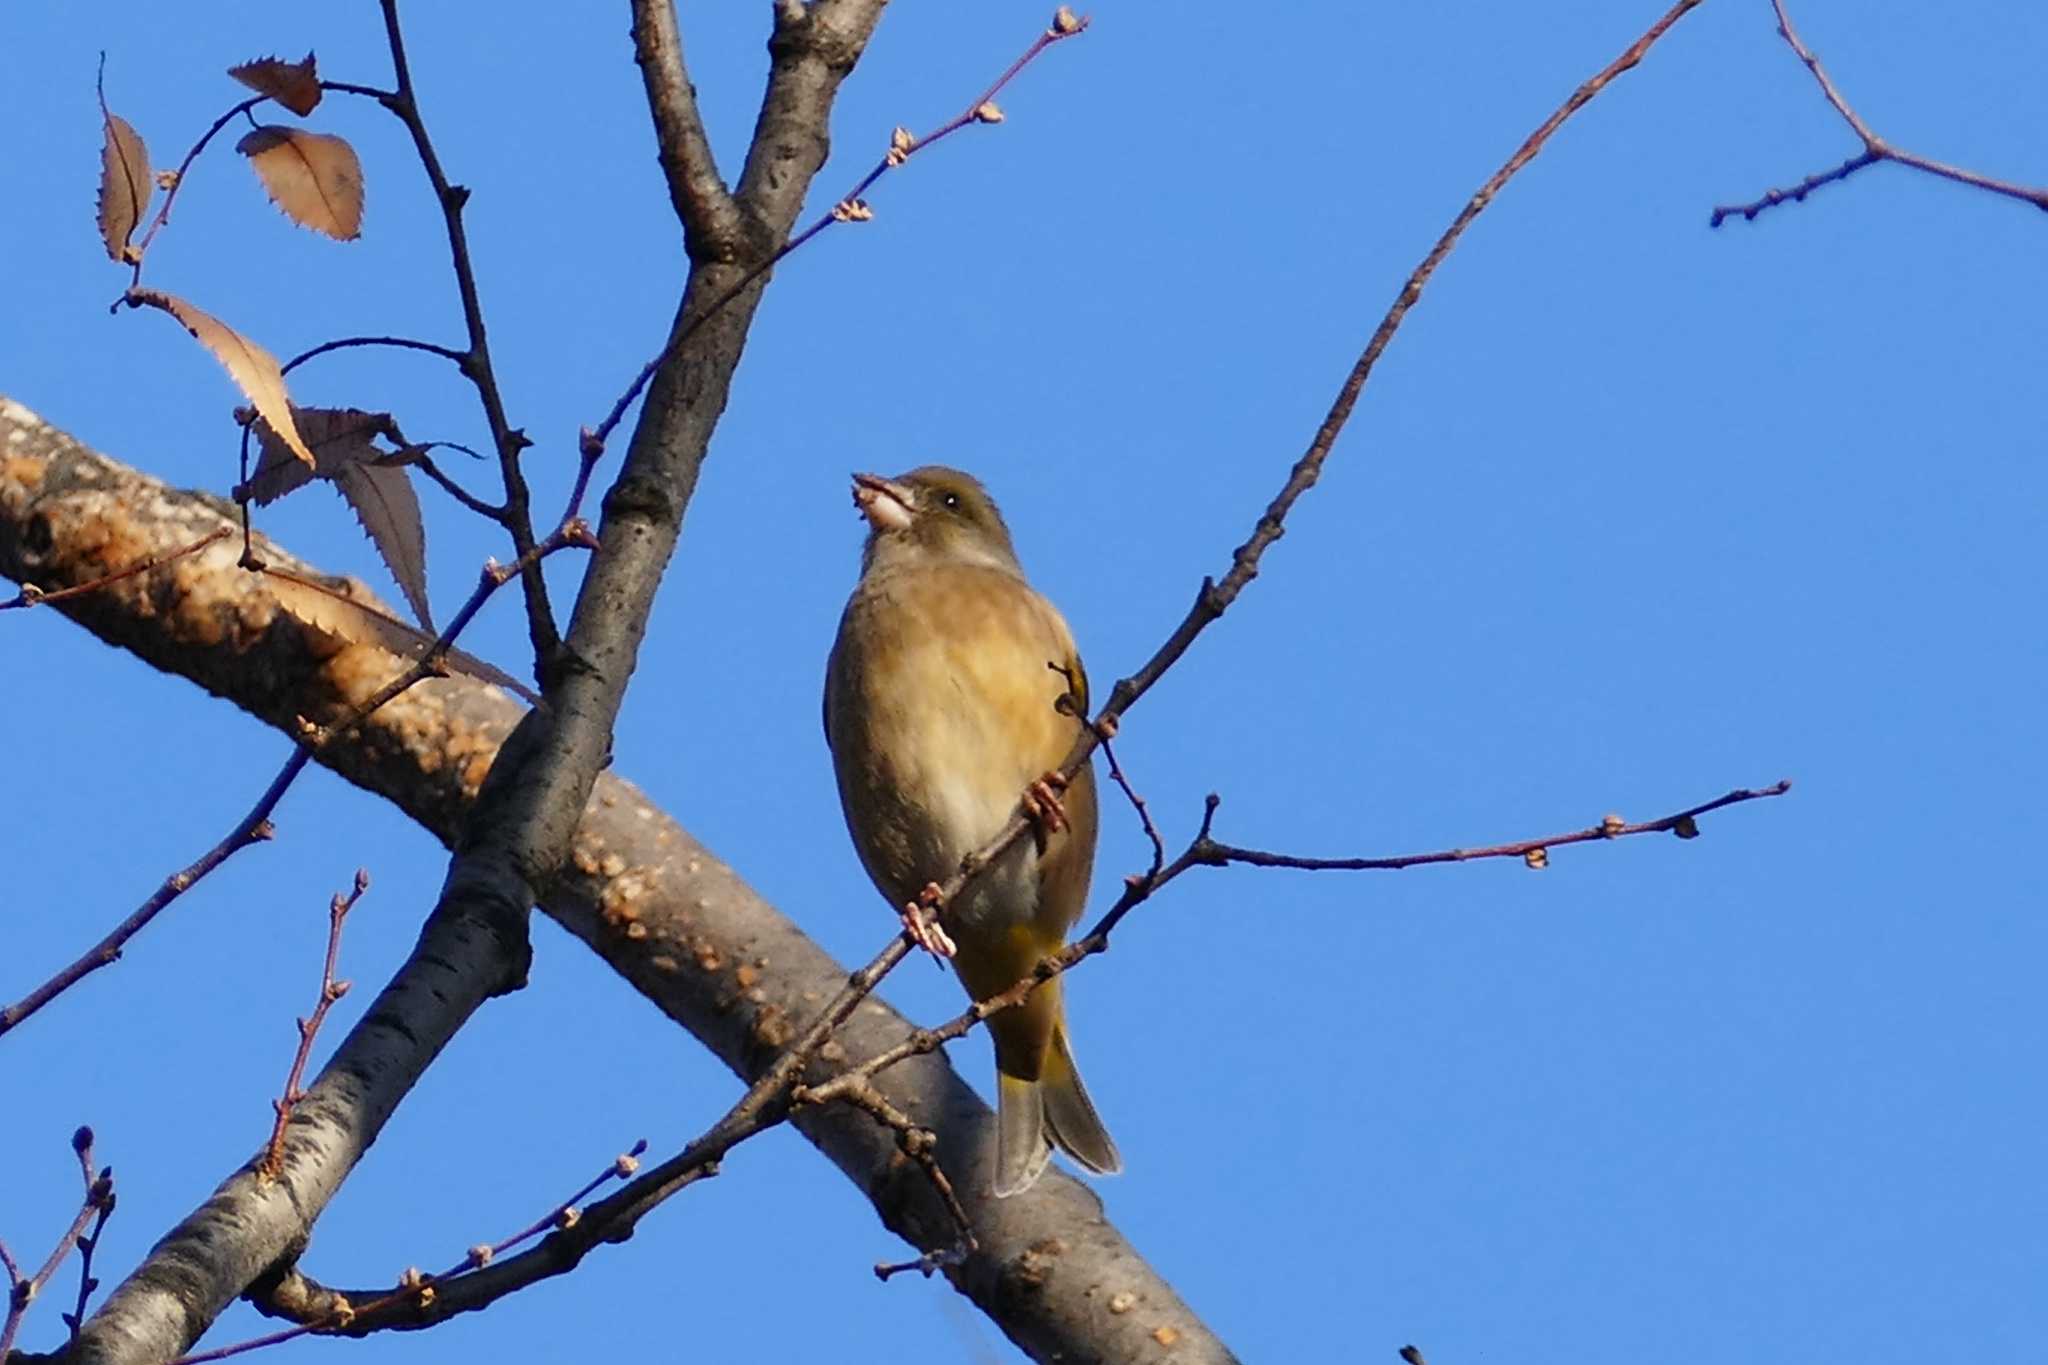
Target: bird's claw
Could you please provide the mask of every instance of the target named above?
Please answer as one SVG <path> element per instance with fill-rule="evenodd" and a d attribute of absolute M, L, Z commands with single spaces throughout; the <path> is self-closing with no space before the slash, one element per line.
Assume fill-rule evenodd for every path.
<path fill-rule="evenodd" d="M 917 899 L 906 904 L 900 914 L 903 928 L 914 944 L 925 949 L 938 959 L 951 959 L 957 954 L 957 947 L 939 921 L 936 909 L 942 890 L 936 883 L 928 883 Z"/>
<path fill-rule="evenodd" d="M 1059 793 L 1068 786 L 1068 780 L 1059 772 L 1048 772 L 1027 787 L 1021 801 L 1026 815 L 1039 829 L 1042 837 L 1068 829 L 1070 825 Z"/>

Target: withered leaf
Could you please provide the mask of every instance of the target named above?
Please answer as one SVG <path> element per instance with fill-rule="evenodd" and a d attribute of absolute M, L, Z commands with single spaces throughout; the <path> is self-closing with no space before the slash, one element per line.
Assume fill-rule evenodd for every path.
<path fill-rule="evenodd" d="M 320 103 L 322 93 L 317 74 L 314 54 L 309 52 L 302 62 L 289 63 L 274 57 L 263 58 L 229 68 L 227 74 L 248 87 L 270 98 L 301 118 L 307 115 Z"/>
<path fill-rule="evenodd" d="M 276 568 L 265 569 L 264 581 L 286 611 L 311 627 L 340 640 L 373 644 L 405 661 L 417 661 L 429 650 L 436 639 L 347 592 Z M 541 700 L 530 688 L 502 670 L 466 652 L 450 648 L 444 659 L 451 670 L 497 685 L 537 706 Z"/>
<path fill-rule="evenodd" d="M 348 503 L 423 627 L 433 630 L 427 591 L 424 524 L 416 494 L 402 467 L 410 447 L 391 414 L 351 409 L 294 406 L 290 407 L 299 433 L 315 455 L 315 464 L 308 469 L 261 416 L 250 415 L 252 432 L 260 446 L 260 461 L 248 481 L 231 491 L 237 501 L 267 504 L 318 478 L 330 480 Z M 400 448 L 394 452 L 374 443 L 382 435 Z"/>
<path fill-rule="evenodd" d="M 263 418 L 254 416 L 251 426 L 260 450 L 257 466 L 246 483 L 236 486 L 230 495 L 236 500 L 266 505 L 318 478 L 334 478 L 343 467 L 367 461 L 386 462 L 393 453 L 373 443 L 380 435 L 405 448 L 406 442 L 391 415 L 348 408 L 309 407 L 291 404 L 294 427 L 315 456 L 315 463 L 309 468 Z"/>
<path fill-rule="evenodd" d="M 293 422 L 288 396 L 279 364 L 271 353 L 210 315 L 183 300 L 157 290 L 138 288 L 130 290 L 125 298 L 131 304 L 158 308 L 170 314 L 213 354 L 255 408 L 257 413 L 276 430 L 293 454 L 311 468 L 316 462 Z"/>
<path fill-rule="evenodd" d="M 276 125 L 263 125 L 242 137 L 236 149 L 248 158 L 270 198 L 292 221 L 342 241 L 360 236 L 364 191 L 360 162 L 351 146 L 340 137 Z"/>
<path fill-rule="evenodd" d="M 430 632 L 434 629 L 427 595 L 424 529 L 420 506 L 408 474 L 402 469 L 355 462 L 338 471 L 334 482 L 355 513 L 358 521 L 401 588 L 419 623 Z"/>
<path fill-rule="evenodd" d="M 100 99 L 104 128 L 98 206 L 98 225 L 110 259 L 123 262 L 130 258 L 129 241 L 152 195 L 152 180 L 145 143 L 131 125 L 107 108 L 102 92 Z"/>

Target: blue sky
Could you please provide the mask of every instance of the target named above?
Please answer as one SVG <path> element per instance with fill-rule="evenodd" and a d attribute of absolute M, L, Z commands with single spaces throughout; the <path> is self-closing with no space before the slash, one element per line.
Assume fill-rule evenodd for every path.
<path fill-rule="evenodd" d="M 1882 167 L 1754 224 L 1708 230 L 1707 213 L 1856 151 L 1755 0 L 1710 0 L 1555 142 L 1468 236 L 1393 345 L 1328 470 L 1240 605 L 1131 716 L 1119 751 L 1174 839 L 1218 790 L 1222 838 L 1308 853 L 1396 853 L 1642 817 L 1789 775 L 1794 794 L 1707 820 L 1704 837 L 1561 850 L 1540 875 L 1512 863 L 1353 876 L 1202 871 L 1141 912 L 1070 984 L 1078 1051 L 1130 1170 L 1100 1187 L 1111 1217 L 1247 1359 L 1385 1359 L 1409 1340 L 1446 1362 L 2019 1359 L 2044 1336 L 2043 889 L 2033 806 L 2048 747 L 2040 618 L 2043 218 L 2028 208 Z M 619 765 L 843 959 L 865 959 L 891 928 L 846 844 L 817 720 L 823 659 L 858 557 L 844 474 L 946 459 L 987 478 L 1037 584 L 1068 614 L 1099 686 L 1139 664 L 1251 526 L 1397 286 L 1462 201 L 1557 101 L 1654 18 L 1656 4 L 1200 4 L 1109 4 L 1008 94 L 1001 128 L 972 130 L 883 183 L 873 224 L 831 232 L 778 271 L 717 438 L 618 735 Z M 122 1189 L 101 1262 L 110 1282 L 259 1142 L 318 971 L 326 898 L 364 864 L 376 882 L 350 925 L 343 970 L 367 988 L 401 960 L 446 865 L 436 845 L 378 802 L 316 772 L 285 801 L 279 842 L 239 857 L 94 979 L 0 1045 L 0 1238 L 34 1256 L 74 1207 L 68 1133 L 90 1121 Z M 233 482 L 232 390 L 165 319 L 105 309 L 123 285 L 90 227 L 99 133 L 92 68 L 163 164 L 238 97 L 226 65 L 312 46 L 332 79 L 387 80 L 373 8 L 8 6 L 0 19 L 7 295 L 0 388 L 98 447 L 187 487 Z M 407 18 L 422 101 L 469 211 L 494 348 L 542 507 L 567 490 L 577 427 L 598 417 L 665 332 L 681 262 L 619 7 L 505 4 L 486 23 L 422 4 Z M 545 1361 L 631 1350 L 681 1358 L 1007 1360 L 1014 1353 L 947 1288 L 867 1271 L 900 1251 L 857 1194 L 793 1135 L 771 1133 L 571 1277 L 433 1333 L 287 1347 L 279 1356 Z M 530 989 L 488 1006 L 438 1063 L 318 1227 L 306 1264 L 331 1281 L 376 1282 L 520 1226 L 638 1137 L 675 1149 L 736 1093 L 728 1075 L 544 919 Z M 17 996 L 229 827 L 286 753 L 279 736 L 40 611 L 0 620 L 0 739 L 14 775 L 0 995 Z M 365 105 L 330 99 L 313 124 L 357 142 L 370 184 L 363 240 L 344 247 L 288 226 L 223 146 L 196 170 L 149 274 L 284 354 L 350 332 L 460 335 L 438 227 L 397 125 Z M 1805 0 L 1794 16 L 1853 101 L 1897 143 L 2021 180 L 2044 181 L 2041 8 Z M 820 208 L 871 164 L 897 122 L 923 130 L 951 115 L 1030 39 L 1046 6 L 900 2 L 840 101 Z M 483 442 L 470 395 L 431 359 L 352 354 L 308 371 L 299 399 L 393 409 L 413 436 Z M 723 164 L 737 167 L 763 76 L 766 5 L 686 6 L 685 39 Z M 265 529 L 325 566 L 390 586 L 339 501 L 316 489 L 269 510 Z M 430 560 L 444 613 L 496 543 L 429 490 Z M 956 988 L 929 969 L 899 973 L 885 994 L 921 1019 L 953 1013 Z M 466 642 L 516 670 L 525 635 L 507 595 Z M 1135 824 L 1110 809 L 1097 897 L 1145 858 Z M 61 1330 L 46 1303 L 25 1338 L 41 1349 Z M 238 1308 L 209 1343 L 261 1330 Z M 985 1086 L 979 1037 L 955 1059 Z"/>

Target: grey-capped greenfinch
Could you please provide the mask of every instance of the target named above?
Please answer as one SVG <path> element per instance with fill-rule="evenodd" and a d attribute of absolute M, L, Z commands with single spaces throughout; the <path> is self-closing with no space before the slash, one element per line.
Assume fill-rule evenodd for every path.
<path fill-rule="evenodd" d="M 981 483 L 956 470 L 931 465 L 894 479 L 856 474 L 853 499 L 869 525 L 859 582 L 845 609 L 827 669 L 823 714 L 843 808 L 856 851 L 870 877 L 918 941 L 950 960 L 971 997 L 983 1000 L 1016 984 L 1042 957 L 1061 950 L 1087 896 L 1097 834 L 1097 801 L 1092 769 L 1085 766 L 1059 796 L 1044 781 L 1067 757 L 1086 715 L 1086 682 L 1069 628 L 1057 610 L 1027 583 L 1002 516 Z M 1022 1005 L 990 1017 L 998 1076 L 998 1138 L 993 1193 L 1006 1197 L 1031 1187 L 1056 1147 L 1092 1173 L 1118 1172 L 1121 1160 L 1078 1076 L 1063 1016 L 1061 977 L 1042 983 Z M 929 919 L 927 889 L 943 882 L 1020 811 L 1034 817 L 1033 837 L 1019 840 L 945 909 L 943 926 Z"/>

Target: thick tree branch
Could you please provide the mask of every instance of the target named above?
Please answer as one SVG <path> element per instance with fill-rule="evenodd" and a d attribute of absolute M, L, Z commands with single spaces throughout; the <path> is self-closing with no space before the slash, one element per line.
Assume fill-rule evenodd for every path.
<path fill-rule="evenodd" d="M 686 250 L 692 260 L 732 262 L 740 251 L 741 219 L 738 207 L 718 170 L 688 72 L 672 0 L 632 0 L 634 44 L 656 133 L 659 154 L 673 206 L 684 228 Z"/>
<path fill-rule="evenodd" d="M 2031 187 L 2004 181 L 1895 147 L 1876 133 L 1856 111 L 1793 26 L 1784 0 L 1772 0 L 1780 35 L 1816 81 L 1823 97 L 1860 140 L 1864 150 L 1833 168 L 1808 175 L 1786 189 L 1773 188 L 1748 203 L 1717 206 L 1710 215 L 1710 226 L 1717 228 L 1734 215 L 1752 222 L 1761 212 L 1785 203 L 1802 202 L 1815 190 L 1844 180 L 1869 166 L 1890 162 L 2048 210 L 2048 188 Z"/>

